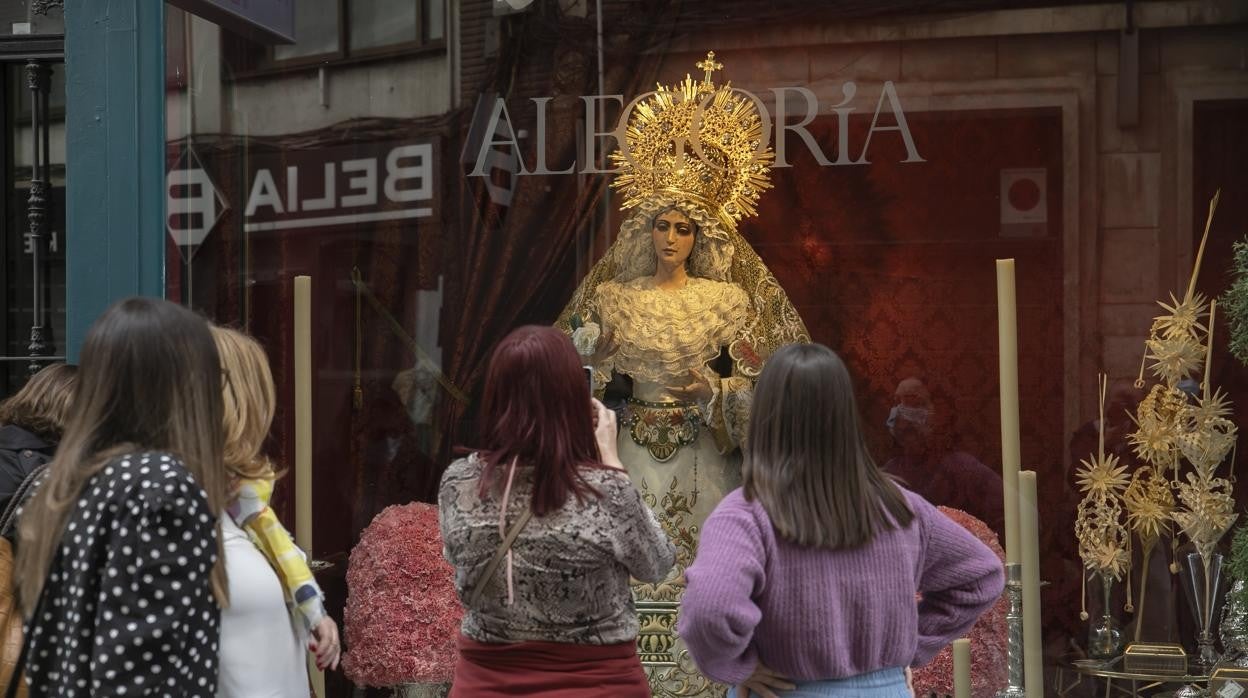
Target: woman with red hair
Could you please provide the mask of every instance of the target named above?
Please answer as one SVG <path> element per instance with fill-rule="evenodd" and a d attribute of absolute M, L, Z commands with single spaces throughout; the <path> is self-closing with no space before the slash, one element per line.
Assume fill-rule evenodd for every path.
<path fill-rule="evenodd" d="M 511 332 L 494 351 L 487 373 L 482 413 L 484 448 L 450 464 L 442 479 L 439 496 L 440 522 L 446 557 L 456 571 L 455 584 L 465 608 L 451 697 L 489 698 L 493 696 L 540 695 L 555 698 L 648 698 L 651 694 L 635 648 L 639 626 L 629 585 L 630 576 L 649 583 L 662 580 L 674 563 L 675 549 L 625 473 L 616 451 L 616 415 L 592 398 L 578 355 L 568 337 L 555 328 L 526 326 Z"/>

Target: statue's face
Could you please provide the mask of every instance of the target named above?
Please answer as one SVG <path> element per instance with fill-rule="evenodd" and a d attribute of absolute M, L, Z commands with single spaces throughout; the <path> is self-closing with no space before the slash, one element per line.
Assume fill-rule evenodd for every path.
<path fill-rule="evenodd" d="M 674 265 L 685 264 L 693 248 L 696 231 L 694 223 L 686 216 L 678 210 L 670 210 L 659 215 L 655 219 L 652 231 L 652 237 L 657 257 L 662 262 Z"/>

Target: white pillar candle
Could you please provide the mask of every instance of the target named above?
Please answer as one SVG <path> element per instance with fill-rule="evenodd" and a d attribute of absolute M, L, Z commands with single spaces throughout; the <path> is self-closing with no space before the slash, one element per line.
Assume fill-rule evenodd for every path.
<path fill-rule="evenodd" d="M 294 282 L 294 344 L 295 422 L 295 503 L 296 507 L 295 534 L 296 544 L 307 553 L 310 563 L 313 557 L 313 537 L 312 497 L 313 491 L 312 462 L 312 424 L 311 317 L 311 276 L 296 276 Z M 324 675 L 316 666 L 314 656 L 309 655 L 308 663 L 313 695 L 318 698 L 325 697 Z"/>
<path fill-rule="evenodd" d="M 1007 564 L 1020 562 L 1020 546 L 1018 476 L 1021 458 L 1019 434 L 1019 413 L 1016 300 L 1014 259 L 997 259 L 996 263 L 999 342 L 1000 410 L 1004 508 L 1005 520 L 1005 547 Z"/>
<path fill-rule="evenodd" d="M 296 496 L 295 537 L 297 545 L 312 557 L 312 479 L 311 356 L 311 276 L 297 276 L 294 281 L 295 310 L 294 315 L 294 369 L 295 403 L 294 407 L 295 457 L 294 467 Z"/>

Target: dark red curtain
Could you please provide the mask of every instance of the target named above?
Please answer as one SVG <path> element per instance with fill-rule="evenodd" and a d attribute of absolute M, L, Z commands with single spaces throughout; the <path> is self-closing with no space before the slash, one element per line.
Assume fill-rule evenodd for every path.
<path fill-rule="evenodd" d="M 596 210 L 609 176 L 511 176 L 495 171 L 490 182 L 468 175 L 472 165 L 463 165 L 460 185 L 463 225 L 446 248 L 445 260 L 452 284 L 440 334 L 447 338 L 445 374 L 471 398 L 468 403 L 443 393 L 435 451 L 444 462 L 456 445 L 470 445 L 476 434 L 473 406 L 492 347 L 508 332 L 521 324 L 551 324 L 577 285 L 578 239 L 594 235 L 597 225 Z M 529 25 L 515 28 L 490 88 L 505 98 L 516 129 L 533 133 L 536 117 L 530 98 L 548 96 L 546 163 L 555 170 L 577 161 L 584 107 L 579 95 L 598 93 L 589 20 L 559 19 L 565 28 L 548 37 L 541 24 L 551 19 L 539 14 L 525 20 Z M 612 23 L 606 46 L 604 94 L 632 95 L 645 91 L 654 79 L 660 55 L 646 55 L 645 50 L 668 35 L 679 3 L 640 4 L 632 8 L 617 4 L 615 12 L 631 12 L 627 22 Z M 487 183 L 514 189 L 509 206 L 491 201 Z M 538 158 L 532 136 L 521 144 L 523 162 L 532 170 Z M 607 139 L 599 151 L 610 151 L 615 146 Z M 606 122 L 613 126 L 619 109 Z M 569 32 L 581 41 L 566 41 Z"/>

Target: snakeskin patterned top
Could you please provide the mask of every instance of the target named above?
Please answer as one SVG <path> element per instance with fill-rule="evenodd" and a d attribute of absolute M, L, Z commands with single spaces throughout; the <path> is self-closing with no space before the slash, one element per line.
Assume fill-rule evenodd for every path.
<path fill-rule="evenodd" d="M 601 496 L 578 501 L 573 495 L 558 512 L 531 519 L 512 547 L 514 602 L 507 604 L 507 565 L 501 565 L 476 606 L 466 609 L 461 631 L 478 642 L 499 643 L 538 641 L 601 645 L 635 641 L 639 628 L 628 577 L 650 582 L 661 581 L 673 565 L 675 550 L 624 471 L 589 468 L 581 471 L 586 480 Z M 455 569 L 456 590 L 466 605 L 476 581 L 502 542 L 499 521 L 500 496 L 479 497 L 478 485 L 484 462 L 474 455 L 453 462 L 443 475 L 439 495 L 440 523 L 446 558 Z M 533 469 L 519 466 L 508 502 L 504 526 L 509 528 L 531 501 Z"/>

